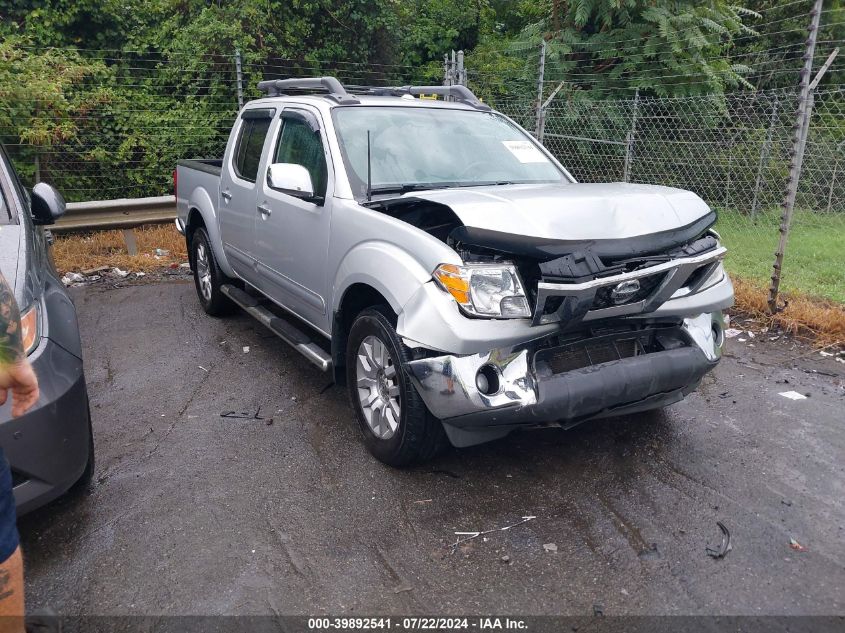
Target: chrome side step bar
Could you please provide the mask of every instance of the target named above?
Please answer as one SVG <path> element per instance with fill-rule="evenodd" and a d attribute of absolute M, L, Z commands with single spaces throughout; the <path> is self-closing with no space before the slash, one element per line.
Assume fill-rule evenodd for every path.
<path fill-rule="evenodd" d="M 230 284 L 221 285 L 221 290 L 226 296 L 301 354 L 320 369 L 325 372 L 330 372 L 332 368 L 331 355 L 314 342 L 305 334 L 288 321 L 277 316 L 260 304 L 257 298 Z"/>

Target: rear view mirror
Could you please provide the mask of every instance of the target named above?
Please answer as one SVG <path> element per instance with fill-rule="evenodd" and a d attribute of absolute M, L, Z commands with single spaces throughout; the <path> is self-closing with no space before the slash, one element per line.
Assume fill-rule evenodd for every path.
<path fill-rule="evenodd" d="M 59 192 L 49 184 L 41 182 L 36 184 L 32 190 L 32 199 L 31 206 L 34 223 L 38 225 L 52 225 L 65 214 L 66 206 L 65 200 Z"/>
<path fill-rule="evenodd" d="M 285 163 L 274 163 L 268 169 L 268 185 L 272 188 L 293 196 L 305 199 L 309 199 L 314 197 L 314 192 L 313 185 L 310 174 L 306 168 L 299 164 Z"/>

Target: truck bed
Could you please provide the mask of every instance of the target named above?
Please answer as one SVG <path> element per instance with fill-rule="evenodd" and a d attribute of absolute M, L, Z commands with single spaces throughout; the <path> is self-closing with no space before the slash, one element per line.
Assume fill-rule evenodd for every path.
<path fill-rule="evenodd" d="M 177 166 L 185 167 L 218 176 L 221 175 L 223 159 L 184 159 L 177 161 Z"/>

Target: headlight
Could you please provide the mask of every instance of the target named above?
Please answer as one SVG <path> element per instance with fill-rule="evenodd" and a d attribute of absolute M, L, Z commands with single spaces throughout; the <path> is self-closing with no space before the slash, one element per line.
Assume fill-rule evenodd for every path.
<path fill-rule="evenodd" d="M 725 275 L 723 264 L 720 262 L 710 273 L 705 281 L 699 286 L 698 293 L 713 286 L 722 280 Z"/>
<path fill-rule="evenodd" d="M 530 316 L 530 310 L 518 272 L 513 265 L 485 264 L 459 266 L 451 264 L 442 264 L 435 270 L 433 276 L 440 286 L 452 296 L 466 313 L 476 316 L 500 318 L 522 318 Z"/>
<path fill-rule="evenodd" d="M 21 336 L 22 344 L 25 354 L 28 355 L 37 348 L 39 342 L 38 321 L 38 302 L 22 313 L 21 318 Z"/>

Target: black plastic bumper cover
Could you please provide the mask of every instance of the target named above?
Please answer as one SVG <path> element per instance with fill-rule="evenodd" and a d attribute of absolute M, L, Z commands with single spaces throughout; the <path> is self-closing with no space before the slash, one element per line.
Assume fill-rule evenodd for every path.
<path fill-rule="evenodd" d="M 664 394 L 687 388 L 694 388 L 705 374 L 715 366 L 715 362 L 710 362 L 699 349 L 691 347 L 664 351 L 606 363 L 560 374 L 538 380 L 538 403 L 532 407 L 532 415 L 538 419 L 551 420 L 571 420 L 599 414 L 604 411 L 639 402 L 657 394 Z"/>
<path fill-rule="evenodd" d="M 651 403 L 656 407 L 676 401 L 696 388 L 702 377 L 716 365 L 718 361 L 711 361 L 696 347 L 684 348 L 657 352 L 596 365 L 546 377 L 537 376 L 537 404 L 521 407 L 517 406 L 479 412 L 448 419 L 449 424 L 469 430 L 484 427 L 516 427 L 520 426 L 579 422 L 618 410 L 623 413 L 639 404 Z"/>

